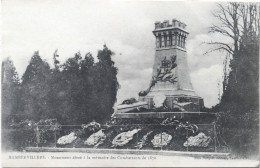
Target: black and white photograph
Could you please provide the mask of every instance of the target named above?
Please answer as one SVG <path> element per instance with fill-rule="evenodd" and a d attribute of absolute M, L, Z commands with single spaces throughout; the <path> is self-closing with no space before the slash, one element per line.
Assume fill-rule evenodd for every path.
<path fill-rule="evenodd" d="M 90 0 L 1 0 L 1 7 L 1 161 L 1 167 L 259 167 L 259 59 L 260 1 L 184 1 Z"/>

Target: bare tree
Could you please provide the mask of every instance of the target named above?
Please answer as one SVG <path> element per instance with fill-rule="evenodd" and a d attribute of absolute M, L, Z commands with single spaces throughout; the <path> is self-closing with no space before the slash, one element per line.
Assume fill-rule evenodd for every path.
<path fill-rule="evenodd" d="M 218 10 L 213 15 L 219 22 L 219 24 L 210 27 L 210 33 L 217 33 L 222 35 L 232 40 L 231 45 L 225 42 L 217 41 L 206 43 L 215 46 L 207 52 L 208 53 L 215 51 L 223 50 L 229 53 L 234 59 L 238 56 L 237 54 L 240 48 L 241 43 L 245 36 L 249 36 L 253 34 L 259 36 L 259 30 L 260 8 L 259 3 L 244 3 L 230 2 L 227 4 L 218 3 Z"/>

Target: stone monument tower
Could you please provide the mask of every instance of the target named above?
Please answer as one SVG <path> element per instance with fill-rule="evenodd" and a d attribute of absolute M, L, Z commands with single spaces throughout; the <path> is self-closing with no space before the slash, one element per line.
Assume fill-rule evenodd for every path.
<path fill-rule="evenodd" d="M 204 104 L 203 99 L 197 95 L 193 89 L 190 78 L 188 66 L 187 61 L 187 56 L 185 44 L 186 43 L 186 39 L 189 33 L 186 30 L 186 24 L 183 23 L 175 19 L 174 18 L 170 24 L 168 20 L 161 22 L 155 22 L 155 28 L 153 32 L 156 40 L 155 56 L 153 68 L 152 77 L 151 83 L 148 89 L 139 93 L 139 101 L 143 101 L 148 103 L 149 109 L 153 108 L 156 97 L 165 96 L 165 100 L 164 105 L 168 107 L 166 108 L 173 109 L 177 107 L 184 109 L 187 111 L 200 111 Z"/>

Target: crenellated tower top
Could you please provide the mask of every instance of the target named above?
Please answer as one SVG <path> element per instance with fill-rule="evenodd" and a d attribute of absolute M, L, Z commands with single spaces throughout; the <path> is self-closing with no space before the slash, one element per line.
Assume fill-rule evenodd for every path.
<path fill-rule="evenodd" d="M 170 25 L 169 20 L 166 20 L 162 22 L 155 22 L 155 29 L 153 32 L 156 38 L 156 50 L 167 49 L 167 48 L 178 47 L 182 49 L 183 50 L 185 50 L 185 45 L 186 39 L 189 33 L 186 30 L 186 24 L 175 19 L 172 19 L 172 23 Z"/>

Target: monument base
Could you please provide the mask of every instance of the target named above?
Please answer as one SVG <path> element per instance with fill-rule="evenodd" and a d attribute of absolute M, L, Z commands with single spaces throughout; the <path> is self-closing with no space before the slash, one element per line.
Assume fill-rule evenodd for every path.
<path fill-rule="evenodd" d="M 212 123 L 216 118 L 216 117 L 215 113 L 203 112 L 130 112 L 128 113 L 115 113 L 113 117 L 116 119 L 126 121 L 131 121 L 131 123 L 140 123 L 138 122 L 145 123 L 152 123 L 154 124 L 156 122 L 160 123 L 163 120 L 167 118 L 173 118 L 177 120 L 184 121 L 189 121 L 193 123 L 200 123 L 200 124 L 204 123 L 204 124 L 208 123 Z"/>
<path fill-rule="evenodd" d="M 195 95 L 184 95 L 182 94 L 178 95 L 174 95 L 166 94 L 165 97 L 166 97 L 164 105 L 169 109 L 179 109 L 179 111 L 197 112 L 201 112 L 204 107 L 204 102 L 203 98 L 200 97 Z M 154 107 L 154 99 L 155 95 L 151 94 L 146 95 L 148 96 L 139 96 L 139 101 L 144 102 L 146 102 L 148 105 L 148 109 L 153 109 Z"/>

